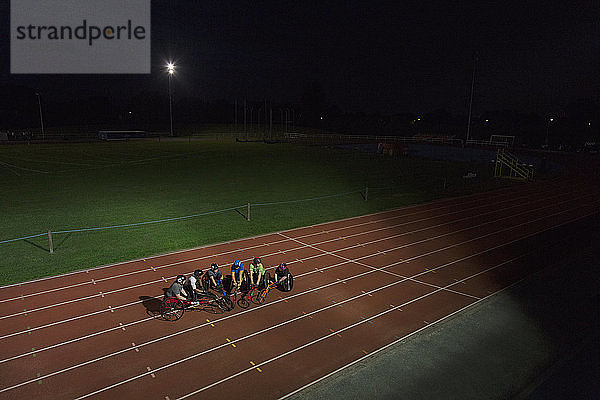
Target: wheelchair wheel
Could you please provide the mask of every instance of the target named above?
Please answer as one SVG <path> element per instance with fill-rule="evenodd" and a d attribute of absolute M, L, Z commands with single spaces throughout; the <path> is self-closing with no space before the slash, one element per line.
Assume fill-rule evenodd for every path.
<path fill-rule="evenodd" d="M 234 309 L 235 307 L 235 294 L 232 301 L 231 297 L 224 297 L 223 300 L 228 309 L 227 311 L 230 311 Z"/>
<path fill-rule="evenodd" d="M 242 281 L 240 285 L 240 291 L 245 292 L 249 290 L 249 282 L 250 284 L 249 274 L 247 270 L 244 270 L 242 274 Z"/>
<path fill-rule="evenodd" d="M 230 298 L 226 296 L 222 297 L 220 297 L 215 300 L 216 303 L 221 310 L 225 311 L 229 311 L 233 309 L 233 304 Z"/>
<path fill-rule="evenodd" d="M 265 301 L 266 295 L 262 295 L 260 291 L 259 293 L 254 296 L 253 296 L 252 300 L 255 304 L 259 304 L 259 305 L 264 303 Z"/>
<path fill-rule="evenodd" d="M 165 298 L 161 304 L 160 312 L 163 319 L 167 321 L 175 321 L 181 318 L 184 313 L 185 309 L 183 303 L 179 299 L 175 298 Z"/>
<path fill-rule="evenodd" d="M 233 309 L 235 305 L 237 297 L 237 291 L 233 291 L 233 293 L 229 296 L 230 302 L 231 300 L 232 305 L 231 309 Z"/>
<path fill-rule="evenodd" d="M 236 300 L 239 307 L 245 309 L 249 307 L 250 303 L 246 298 L 247 297 L 243 296 L 239 298 L 241 299 Z"/>
<path fill-rule="evenodd" d="M 210 300 L 208 301 L 216 300 L 217 298 L 217 296 L 211 292 L 209 291 L 205 291 L 204 293 L 200 294 L 198 294 L 198 300 Z"/>
<path fill-rule="evenodd" d="M 277 287 L 280 291 L 284 292 L 288 292 L 292 290 L 293 286 L 293 276 L 290 274 L 287 275 L 288 279 L 283 282 L 282 284 L 278 284 Z"/>

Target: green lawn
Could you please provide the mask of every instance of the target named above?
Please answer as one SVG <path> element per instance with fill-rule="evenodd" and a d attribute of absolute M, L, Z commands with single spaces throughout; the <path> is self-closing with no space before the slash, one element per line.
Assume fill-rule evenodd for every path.
<path fill-rule="evenodd" d="M 246 208 L 180 220 L 132 227 L 73 233 L 53 234 L 54 254 L 50 255 L 47 235 L 30 239 L 0 244 L 0 285 L 12 283 L 187 248 L 415 204 L 441 197 L 488 189 L 505 183 L 490 179 L 490 165 L 474 166 L 409 158 L 393 158 L 343 150 L 298 146 L 287 144 L 239 143 L 229 141 L 199 140 L 167 141 L 156 141 L 0 146 L 1 191 L 0 202 L 0 241 L 46 232 L 135 223 L 177 217 L 258 203 L 298 200 L 362 190 L 368 185 L 368 202 L 358 192 L 324 199 L 258 207 L 252 206 L 250 222 L 245 220 Z M 481 179 L 465 187 L 461 177 L 467 169 L 476 170 Z"/>

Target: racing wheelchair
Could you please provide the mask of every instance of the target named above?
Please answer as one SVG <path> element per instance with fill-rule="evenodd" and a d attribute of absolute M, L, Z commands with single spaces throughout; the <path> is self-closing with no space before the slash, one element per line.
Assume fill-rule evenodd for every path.
<path fill-rule="evenodd" d="M 197 305 L 192 305 L 192 302 L 188 300 L 181 300 L 176 297 L 165 297 L 161 303 L 160 310 L 161 319 L 168 321 L 176 321 L 182 317 L 186 310 L 194 309 L 199 310 L 205 309 L 208 307 L 222 312 L 231 310 L 233 307 L 229 298 L 221 297 L 209 292 L 197 296 Z"/>

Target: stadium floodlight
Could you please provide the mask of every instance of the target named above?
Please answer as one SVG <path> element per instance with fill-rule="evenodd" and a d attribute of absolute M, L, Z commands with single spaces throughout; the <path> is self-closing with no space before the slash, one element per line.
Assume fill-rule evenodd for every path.
<path fill-rule="evenodd" d="M 174 73 L 175 69 L 175 65 L 171 62 L 168 62 L 166 66 L 168 74 L 168 88 L 169 100 L 170 122 L 170 135 L 172 138 L 173 134 L 173 126 L 172 105 L 172 99 L 171 82 L 171 78 Z"/>

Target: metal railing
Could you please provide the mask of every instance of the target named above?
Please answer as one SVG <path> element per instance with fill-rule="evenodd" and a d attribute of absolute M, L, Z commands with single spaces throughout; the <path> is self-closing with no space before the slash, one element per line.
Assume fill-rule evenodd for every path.
<path fill-rule="evenodd" d="M 495 177 L 504 177 L 532 181 L 534 177 L 534 168 L 523 163 L 514 155 L 508 152 L 502 147 L 497 150 L 497 154 L 495 168 Z M 508 173 L 506 173 L 506 169 L 508 169 Z"/>

